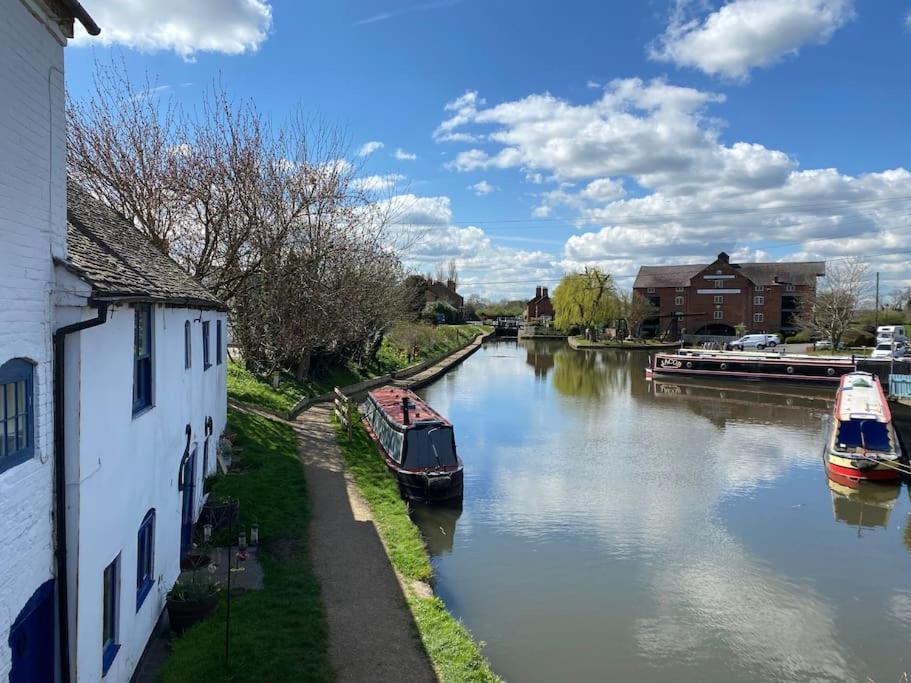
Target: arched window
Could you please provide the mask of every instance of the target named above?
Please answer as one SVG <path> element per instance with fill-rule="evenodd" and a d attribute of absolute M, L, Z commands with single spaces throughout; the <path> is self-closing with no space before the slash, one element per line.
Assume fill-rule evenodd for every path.
<path fill-rule="evenodd" d="M 136 605 L 137 612 L 154 584 L 154 546 L 155 512 L 154 508 L 147 512 L 139 528 L 137 539 L 137 564 L 136 587 L 137 592 Z"/>
<path fill-rule="evenodd" d="M 34 407 L 33 386 L 34 364 L 22 358 L 8 361 L 0 367 L 0 472 L 28 460 L 34 453 Z"/>

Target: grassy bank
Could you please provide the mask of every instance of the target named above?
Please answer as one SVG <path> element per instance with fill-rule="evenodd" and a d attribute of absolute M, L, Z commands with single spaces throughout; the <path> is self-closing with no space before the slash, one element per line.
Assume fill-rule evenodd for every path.
<path fill-rule="evenodd" d="M 216 478 L 212 491 L 215 496 L 235 497 L 240 500 L 241 523 L 245 529 L 255 520 L 260 526 L 259 556 L 264 572 L 264 589 L 231 599 L 231 670 L 224 668 L 225 603 L 223 595 L 216 615 L 190 630 L 173 642 L 172 651 L 163 671 L 162 680 L 177 682 L 194 680 L 225 681 L 296 680 L 328 681 L 334 678 L 327 654 L 328 630 L 318 584 L 310 566 L 308 539 L 310 509 L 303 469 L 298 459 L 295 435 L 290 428 L 259 417 L 230 411 L 228 430 L 235 432 L 243 471 Z"/>
<path fill-rule="evenodd" d="M 369 504 L 379 531 L 388 550 L 392 563 L 400 574 L 409 579 L 427 581 L 432 575 L 430 560 L 419 530 L 409 517 L 407 504 L 400 497 L 397 486 L 363 428 L 358 424 L 349 438 L 344 430 L 339 429 L 337 433 L 347 466 L 362 494 Z M 445 682 L 479 681 L 484 682 L 500 680 L 492 670 L 482 653 L 480 644 L 474 640 L 468 630 L 450 614 L 441 600 L 436 597 L 422 597 L 407 589 L 407 598 L 426 649 L 440 678 Z"/>
<path fill-rule="evenodd" d="M 260 377 L 246 370 L 241 363 L 230 361 L 228 365 L 227 381 L 229 397 L 238 401 L 259 406 L 268 410 L 285 414 L 303 398 L 317 396 L 331 391 L 334 387 L 348 385 L 400 370 L 414 364 L 452 352 L 465 344 L 484 328 L 474 325 L 449 325 L 433 327 L 414 323 L 403 323 L 394 327 L 383 341 L 374 362 L 368 366 L 351 363 L 335 368 L 301 382 L 286 374 L 281 375 L 278 388 L 274 389 L 269 379 Z"/>

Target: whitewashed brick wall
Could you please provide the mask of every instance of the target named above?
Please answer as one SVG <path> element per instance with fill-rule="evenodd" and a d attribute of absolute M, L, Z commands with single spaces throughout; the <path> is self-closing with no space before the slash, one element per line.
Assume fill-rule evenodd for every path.
<path fill-rule="evenodd" d="M 8 629 L 28 599 L 42 583 L 53 577 L 53 461 L 52 322 L 51 289 L 54 278 L 52 256 L 65 257 L 65 137 L 63 95 L 63 45 L 19 0 L 0 0 L 0 205 L 0 365 L 13 358 L 22 357 L 35 362 L 36 455 L 33 459 L 0 474 L 0 599 L 0 679 L 7 679 L 10 663 Z"/>

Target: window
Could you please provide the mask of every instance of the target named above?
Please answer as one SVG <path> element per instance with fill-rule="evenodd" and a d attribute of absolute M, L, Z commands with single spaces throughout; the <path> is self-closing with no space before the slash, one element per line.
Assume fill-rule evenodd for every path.
<path fill-rule="evenodd" d="M 675 291 L 679 293 L 685 291 L 685 288 L 683 287 L 677 287 L 676 286 Z"/>
<path fill-rule="evenodd" d="M 762 285 L 758 285 L 755 287 L 755 291 L 758 292 L 763 292 L 764 290 L 764 286 Z"/>
<path fill-rule="evenodd" d="M 754 313 L 753 316 L 753 322 L 760 323 L 764 322 L 764 314 L 762 313 Z"/>
<path fill-rule="evenodd" d="M 675 305 L 680 306 L 684 305 L 684 297 L 682 296 L 676 296 L 675 299 Z"/>
<path fill-rule="evenodd" d="M 136 609 L 139 610 L 154 583 L 154 542 L 155 510 L 153 509 L 147 513 L 140 526 L 137 537 L 137 546 Z"/>
<path fill-rule="evenodd" d="M 755 305 L 759 306 L 764 305 L 764 296 L 754 296 L 754 305 Z"/>
<path fill-rule="evenodd" d="M 150 304 L 141 304 L 135 306 L 134 313 L 135 317 L 134 326 L 134 376 L 133 399 L 133 414 L 135 415 L 150 406 L 152 402 L 152 309 Z"/>
<path fill-rule="evenodd" d="M 788 292 L 794 292 L 795 290 L 795 286 L 792 284 L 786 284 L 785 289 Z"/>
<path fill-rule="evenodd" d="M 202 324 L 202 335 L 203 357 L 203 367 L 205 371 L 211 366 L 210 359 L 209 339 L 210 335 L 210 322 L 205 320 Z"/>
<path fill-rule="evenodd" d="M 718 320 L 722 320 L 723 318 L 723 311 L 719 310 L 717 310 L 713 312 L 713 319 Z"/>
<path fill-rule="evenodd" d="M 209 473 L 209 438 L 207 437 L 204 442 L 203 461 L 202 479 L 205 480 Z"/>
<path fill-rule="evenodd" d="M 0 366 L 0 471 L 21 463 L 31 458 L 34 452 L 33 433 L 33 364 L 23 359 L 13 359 Z"/>
<path fill-rule="evenodd" d="M 185 321 L 184 330 L 185 360 L 185 369 L 190 369 L 192 366 L 192 344 L 191 340 L 192 336 L 191 331 L 191 321 Z"/>
<path fill-rule="evenodd" d="M 119 567 L 120 555 L 104 570 L 103 579 L 103 597 L 102 650 L 103 676 L 107 673 L 120 647 L 117 642 L 118 618 Z"/>
<path fill-rule="evenodd" d="M 216 364 L 221 365 L 223 361 L 222 348 L 223 339 L 222 332 L 222 321 L 218 320 L 216 323 Z"/>
<path fill-rule="evenodd" d="M 656 292 L 654 291 L 656 291 L 654 287 L 648 287 L 647 289 L 647 293 L 651 294 Z"/>
<path fill-rule="evenodd" d="M 713 299 L 713 303 L 718 304 L 722 304 L 724 299 L 723 295 L 714 295 Z"/>

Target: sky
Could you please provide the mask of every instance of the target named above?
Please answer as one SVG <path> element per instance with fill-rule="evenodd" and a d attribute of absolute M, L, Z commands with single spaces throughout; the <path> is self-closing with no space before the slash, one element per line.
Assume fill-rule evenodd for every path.
<path fill-rule="evenodd" d="M 911 285 L 911 55 L 911 3 L 907 0 L 657 0 L 592 2 L 588 0 L 354 0 L 330 2 L 279 0 L 159 0 L 154 3 L 82 0 L 103 31 L 97 38 L 80 33 L 66 52 L 66 81 L 76 98 L 90 92 L 95 63 L 121 59 L 133 80 L 154 78 L 157 93 L 193 108 L 216 78 L 236 98 L 250 98 L 265 115 L 280 123 L 299 109 L 343 131 L 363 179 L 396 202 L 398 223 L 425 236 L 403 255 L 407 267 L 423 273 L 455 258 L 464 296 L 531 298 L 537 285 L 554 286 L 563 274 L 596 265 L 609 271 L 623 289 L 630 287 L 640 265 L 711 262 L 721 250 L 742 261 L 825 260 L 860 256 L 881 274 L 883 292 Z"/>

